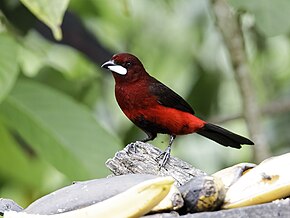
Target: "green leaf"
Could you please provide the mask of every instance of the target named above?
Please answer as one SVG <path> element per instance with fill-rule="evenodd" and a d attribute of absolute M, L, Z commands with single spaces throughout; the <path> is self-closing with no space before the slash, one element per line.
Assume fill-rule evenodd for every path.
<path fill-rule="evenodd" d="M 43 165 L 37 158 L 30 157 L 25 153 L 11 136 L 11 135 L 0 121 L 0 136 L 1 140 L 0 145 L 1 154 L 0 163 L 0 175 L 15 180 L 25 186 L 34 187 L 40 187 L 44 170 Z"/>
<path fill-rule="evenodd" d="M 87 78 L 88 76 L 97 75 L 97 71 L 95 65 L 86 59 L 82 54 L 71 47 L 59 44 L 52 43 L 46 40 L 40 35 L 34 31 L 30 31 L 24 39 L 20 50 L 19 61 L 22 70 L 25 75 L 29 77 L 33 77 L 37 75 L 41 69 L 48 66 L 58 71 L 63 74 L 66 78 L 71 79 L 78 79 Z"/>
<path fill-rule="evenodd" d="M 67 9 L 69 2 L 69 0 L 20 0 L 36 17 L 47 25 L 51 29 L 56 40 L 60 40 L 62 39 L 62 35 L 60 26 L 62 22 L 65 11 Z"/>
<path fill-rule="evenodd" d="M 21 46 L 19 50 L 19 61 L 20 67 L 23 73 L 24 74 L 29 77 L 32 77 L 37 75 L 41 68 L 45 65 L 46 51 L 49 49 L 50 45 L 46 40 L 41 37 L 38 33 L 34 31 L 30 31 L 23 39 Z"/>
<path fill-rule="evenodd" d="M 87 109 L 74 101 L 70 98 L 50 88 L 32 81 L 25 80 L 17 83 L 14 89 L 4 102 L 0 106 L 0 113 L 5 122 L 19 133 L 34 149 L 41 156 L 70 178 L 75 180 L 92 178 L 98 176 L 103 176 L 109 174 L 105 167 L 105 161 L 114 155 L 120 142 L 109 132 L 104 129 Z"/>
<path fill-rule="evenodd" d="M 4 33 L 0 34 L 0 102 L 2 101 L 9 92 L 13 86 L 16 79 L 18 75 L 19 70 L 18 66 L 17 59 L 16 60 L 17 54 L 18 46 L 16 42 L 7 34 Z"/>
<path fill-rule="evenodd" d="M 281 34 L 289 33 L 290 29 L 290 23 L 287 21 L 289 20 L 290 2 L 289 0 L 274 0 L 276 1 L 270 0 L 229 0 L 229 2 L 235 9 L 240 10 L 244 10 L 254 14 L 257 27 L 268 36 L 273 36 Z"/>
<path fill-rule="evenodd" d="M 96 75 L 97 70 L 93 64 L 87 60 L 78 52 L 74 49 L 68 46 L 54 44 L 51 47 L 47 52 L 47 65 L 52 67 L 57 70 L 61 72 L 69 79 L 82 78 L 93 75 Z"/>

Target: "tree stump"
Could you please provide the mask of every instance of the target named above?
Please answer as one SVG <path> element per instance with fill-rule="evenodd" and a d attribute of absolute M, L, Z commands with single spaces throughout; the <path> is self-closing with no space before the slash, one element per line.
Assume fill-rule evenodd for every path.
<path fill-rule="evenodd" d="M 176 181 L 178 186 L 184 184 L 194 177 L 199 176 L 206 175 L 206 173 L 175 157 L 171 156 L 167 162 L 164 167 L 160 167 L 160 156 L 162 153 L 161 149 L 155 147 L 148 143 L 137 141 L 137 142 L 129 144 L 122 150 L 117 152 L 113 158 L 107 160 L 106 165 L 114 175 L 135 174 L 139 173 L 142 174 L 149 174 L 163 176 L 172 176 Z"/>

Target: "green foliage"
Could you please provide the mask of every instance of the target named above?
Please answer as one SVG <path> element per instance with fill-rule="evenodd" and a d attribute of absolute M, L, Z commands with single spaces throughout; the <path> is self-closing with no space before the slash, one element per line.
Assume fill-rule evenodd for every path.
<path fill-rule="evenodd" d="M 61 73 L 68 79 L 79 79 L 86 78 L 89 76 L 95 76 L 97 75 L 95 66 L 90 62 L 81 54 L 77 52 L 72 48 L 67 46 L 55 44 L 47 41 L 35 31 L 30 31 L 23 40 L 23 43 L 19 53 L 19 58 L 20 66 L 24 74 L 29 77 L 33 77 L 37 75 L 44 67 L 49 67 L 53 68 Z"/>
<path fill-rule="evenodd" d="M 0 108 L 0 112 L 6 124 L 11 128 L 18 132 L 23 139 L 32 146 L 39 155 L 54 165 L 57 169 L 65 174 L 72 179 L 80 179 L 91 178 L 96 175 L 103 176 L 107 174 L 102 167 L 108 156 L 113 154 L 117 147 L 118 141 L 101 127 L 87 109 L 73 101 L 68 97 L 54 90 L 34 82 L 20 81 L 16 84 L 15 88 L 8 97 L 2 104 Z"/>
<path fill-rule="evenodd" d="M 290 23 L 286 22 L 289 17 L 290 2 L 287 0 L 278 0 L 274 1 L 270 0 L 254 0 L 256 1 L 248 0 L 229 0 L 229 3 L 233 5 L 237 10 L 241 10 L 252 13 L 255 17 L 255 21 L 258 28 L 262 32 L 268 36 L 272 36 L 289 33 L 290 29 Z"/>
<path fill-rule="evenodd" d="M 1 122 L 0 126 L 1 148 L 1 153 L 6 155 L 2 155 L 0 161 L 0 175 L 10 179 L 10 180 L 15 181 L 18 183 L 20 182 L 23 186 L 32 188 L 35 187 L 40 187 L 42 182 L 42 177 L 44 168 L 42 163 L 36 159 L 32 160 L 26 155 L 22 149 L 19 149 L 17 142 L 13 138 L 5 126 Z"/>
<path fill-rule="evenodd" d="M 42 21 L 51 28 L 52 32 L 53 32 L 54 36 L 57 40 L 61 40 L 62 36 L 60 25 L 61 25 L 64 13 L 68 6 L 69 0 L 20 0 L 36 17 Z"/>
<path fill-rule="evenodd" d="M 9 92 L 13 86 L 18 74 L 19 70 L 18 65 L 15 61 L 15 56 L 16 58 L 17 54 L 18 45 L 15 40 L 5 33 L 0 33 L 0 102 L 4 99 Z"/>

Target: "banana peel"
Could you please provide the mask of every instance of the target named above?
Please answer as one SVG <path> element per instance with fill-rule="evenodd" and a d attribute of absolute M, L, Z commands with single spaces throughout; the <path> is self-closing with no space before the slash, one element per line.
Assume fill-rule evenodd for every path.
<path fill-rule="evenodd" d="M 214 177 L 218 178 L 222 181 L 224 185 L 226 190 L 228 190 L 230 186 L 234 184 L 239 178 L 249 170 L 255 167 L 256 165 L 257 164 L 249 163 L 240 163 L 235 165 L 221 170 L 211 175 Z"/>
<path fill-rule="evenodd" d="M 223 203 L 225 196 L 225 192 L 224 185 L 220 179 L 215 177 L 209 176 L 201 176 L 195 178 L 191 180 L 187 183 L 179 188 L 184 200 L 184 208 L 185 212 L 189 212 L 193 213 L 195 212 L 212 211 L 218 209 Z"/>
<path fill-rule="evenodd" d="M 62 213 L 82 208 L 101 202 L 121 193 L 138 184 L 147 180 L 158 178 L 157 176 L 145 174 L 128 174 L 130 175 L 115 176 L 107 178 L 96 179 L 85 181 L 75 182 L 71 185 L 67 186 L 45 196 L 37 200 L 24 209 L 25 213 L 38 214 L 44 214 L 42 215 Z"/>
<path fill-rule="evenodd" d="M 288 153 L 283 155 L 274 157 L 267 159 L 254 168 L 250 170 L 246 173 L 239 179 L 235 183 L 230 186 L 226 194 L 224 206 L 221 206 L 225 209 L 235 208 L 264 203 L 273 201 L 274 200 L 290 196 L 290 172 L 289 168 L 290 164 L 290 153 Z"/>
<path fill-rule="evenodd" d="M 165 197 L 165 198 L 160 201 L 155 207 L 151 209 L 151 212 L 157 212 L 168 211 L 177 210 L 181 208 L 184 204 L 184 201 L 181 193 L 177 187 L 176 185 L 172 185 L 170 190 L 168 194 Z"/>
<path fill-rule="evenodd" d="M 65 212 L 59 210 L 52 214 L 48 212 L 44 214 L 33 213 L 33 210 L 29 209 L 18 212 L 14 211 L 6 211 L 4 214 L 4 218 L 73 218 L 79 218 L 86 217 L 84 218 L 111 217 L 139 217 L 149 212 L 153 208 L 162 200 L 166 197 L 174 183 L 174 179 L 168 176 L 166 177 L 158 177 L 149 179 L 145 181 L 141 182 L 126 190 L 114 196 L 102 201 L 98 203 L 94 203 L 88 206 L 81 208 Z M 46 206 L 54 202 L 44 202 Z"/>

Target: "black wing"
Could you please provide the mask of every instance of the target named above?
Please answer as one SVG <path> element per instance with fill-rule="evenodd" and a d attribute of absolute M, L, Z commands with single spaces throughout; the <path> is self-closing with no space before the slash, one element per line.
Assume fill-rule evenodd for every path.
<path fill-rule="evenodd" d="M 174 108 L 179 110 L 193 114 L 195 113 L 191 106 L 180 96 L 172 90 L 165 85 L 163 84 L 159 81 L 152 77 L 151 76 L 152 80 L 150 83 L 149 90 L 153 95 L 157 96 L 157 101 L 162 105 L 166 107 Z"/>

